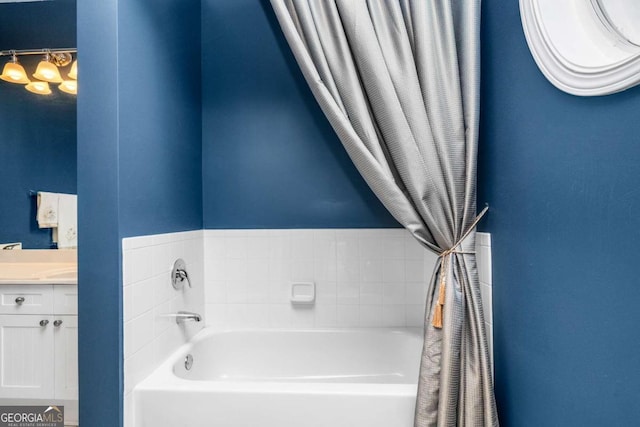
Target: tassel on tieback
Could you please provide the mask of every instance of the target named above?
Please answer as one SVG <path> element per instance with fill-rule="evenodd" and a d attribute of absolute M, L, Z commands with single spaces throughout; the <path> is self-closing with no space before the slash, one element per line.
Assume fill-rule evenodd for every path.
<path fill-rule="evenodd" d="M 445 286 L 444 282 L 441 282 L 439 290 L 439 296 L 438 301 L 436 305 L 432 325 L 436 328 L 441 329 L 443 320 L 443 311 L 445 291 Z"/>
<path fill-rule="evenodd" d="M 463 235 L 451 248 L 442 252 L 438 257 L 442 258 L 440 272 L 440 283 L 438 299 L 435 309 L 432 321 L 432 326 L 439 329 L 443 328 L 443 320 L 446 286 L 446 277 L 448 269 L 448 264 L 450 257 L 453 253 L 466 254 L 475 254 L 475 252 L 467 252 L 457 251 L 458 247 L 467 236 L 474 230 L 478 223 L 486 213 L 490 207 L 486 206 L 476 217 L 465 233 Z"/>
<path fill-rule="evenodd" d="M 446 262 L 448 259 L 448 254 L 443 257 L 441 266 L 440 275 L 440 283 L 438 300 L 436 305 L 434 314 L 432 324 L 435 328 L 441 329 L 443 324 L 443 308 L 445 300 L 446 276 Z"/>

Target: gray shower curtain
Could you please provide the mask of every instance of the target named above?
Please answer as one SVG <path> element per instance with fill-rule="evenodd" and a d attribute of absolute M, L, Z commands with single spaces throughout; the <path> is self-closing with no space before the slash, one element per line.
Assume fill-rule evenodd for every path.
<path fill-rule="evenodd" d="M 313 93 L 357 168 L 374 192 L 395 218 L 427 248 L 440 254 L 439 262 L 429 287 L 425 317 L 424 340 L 414 426 L 498 426 L 474 250 L 476 215 L 476 168 L 479 104 L 479 48 L 480 0 L 270 0 L 287 40 Z"/>

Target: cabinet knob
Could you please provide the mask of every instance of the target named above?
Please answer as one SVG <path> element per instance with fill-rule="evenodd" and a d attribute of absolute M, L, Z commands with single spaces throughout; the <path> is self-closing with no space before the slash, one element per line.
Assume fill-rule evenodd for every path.
<path fill-rule="evenodd" d="M 22 305 L 24 303 L 25 299 L 25 298 L 20 296 L 15 299 L 15 303 L 18 305 Z"/>
<path fill-rule="evenodd" d="M 63 321 L 64 320 L 55 320 L 53 323 L 55 327 L 58 327 L 62 325 Z"/>
<path fill-rule="evenodd" d="M 44 327 L 44 326 L 48 325 L 49 321 L 50 320 L 45 320 L 47 319 L 43 320 L 42 320 L 39 322 L 40 326 Z"/>

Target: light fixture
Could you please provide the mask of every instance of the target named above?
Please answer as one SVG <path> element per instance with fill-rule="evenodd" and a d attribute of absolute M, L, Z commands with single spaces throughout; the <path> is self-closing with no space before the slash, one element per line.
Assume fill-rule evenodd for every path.
<path fill-rule="evenodd" d="M 30 82 L 25 70 L 18 62 L 17 55 L 13 51 L 11 62 L 6 63 L 0 76 L 0 79 L 11 83 L 22 84 L 26 84 Z"/>
<path fill-rule="evenodd" d="M 68 77 L 72 79 L 77 80 L 77 61 L 78 60 L 74 61 L 68 74 Z"/>
<path fill-rule="evenodd" d="M 58 86 L 61 91 L 69 94 L 76 95 L 77 93 L 77 81 L 75 80 L 65 80 Z"/>
<path fill-rule="evenodd" d="M 58 67 L 51 61 L 51 57 L 49 52 L 47 52 L 44 59 L 38 64 L 36 71 L 32 76 L 43 81 L 54 83 L 61 83 L 63 80 L 60 74 Z"/>
<path fill-rule="evenodd" d="M 48 95 L 52 93 L 52 92 L 49 86 L 48 82 L 40 81 L 35 81 L 26 85 L 25 88 L 29 91 L 36 94 L 43 95 Z"/>
<path fill-rule="evenodd" d="M 50 48 L 35 50 L 10 50 L 0 51 L 0 57 L 9 56 L 12 58 L 4 65 L 3 73 L 0 75 L 0 79 L 13 83 L 18 83 L 26 85 L 25 88 L 30 92 L 41 95 L 48 95 L 52 93 L 49 83 L 57 83 L 60 91 L 73 95 L 77 95 L 77 59 L 73 59 L 78 50 L 74 48 L 62 49 L 51 49 Z M 18 56 L 31 55 L 44 55 L 43 60 L 39 63 L 33 76 L 37 79 L 32 82 L 24 68 L 18 62 Z M 70 65 L 68 76 L 65 80 L 61 75 L 59 67 L 66 67 Z"/>

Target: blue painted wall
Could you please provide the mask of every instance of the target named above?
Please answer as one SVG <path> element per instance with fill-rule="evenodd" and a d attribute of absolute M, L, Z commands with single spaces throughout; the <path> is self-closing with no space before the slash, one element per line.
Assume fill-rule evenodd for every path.
<path fill-rule="evenodd" d="M 108 0 L 97 2 L 78 2 L 79 73 L 80 89 L 78 103 L 79 279 L 80 425 L 112 427 L 122 424 L 123 361 L 122 342 L 122 284 L 121 239 L 128 236 L 164 233 L 202 228 L 200 77 L 200 1 Z"/>
<path fill-rule="evenodd" d="M 637 425 L 640 418 L 640 322 L 637 250 L 640 225 L 640 87 L 607 97 L 578 98 L 555 89 L 539 72 L 526 46 L 516 1 L 483 1 L 482 56 L 482 104 L 480 162 L 480 201 L 488 201 L 492 208 L 483 227 L 493 233 L 495 368 L 496 391 L 502 425 L 511 427 L 570 426 L 588 427 Z"/>
<path fill-rule="evenodd" d="M 23 86 L 0 81 L 0 130 L 0 158 L 2 162 L 2 182 L 0 190 L 0 242 L 22 242 L 24 248 L 37 249 L 49 248 L 51 244 L 51 229 L 39 229 L 36 220 L 36 199 L 27 195 L 29 190 L 76 193 L 76 98 L 52 87 L 53 94 L 46 96 L 39 96 L 26 91 Z M 54 2 L 0 4 L 0 50 L 76 47 L 76 34 L 75 29 L 76 13 L 74 0 L 59 0 Z M 41 57 L 37 56 L 20 57 L 20 61 L 29 73 L 33 73 Z M 0 60 L 0 72 L 9 58 L 3 56 Z M 63 75 L 68 71 L 67 67 L 61 71 Z"/>
<path fill-rule="evenodd" d="M 200 2 L 196 0 L 179 1 L 173 0 L 138 0 L 119 2 L 119 102 L 120 172 L 121 232 L 123 237 L 198 229 L 202 229 L 202 148 L 200 56 Z"/>
<path fill-rule="evenodd" d="M 268 0 L 202 0 L 203 134 L 204 228 L 237 228 L 394 227 L 399 226 L 370 190 L 353 165 L 313 97 L 283 36 Z"/>

